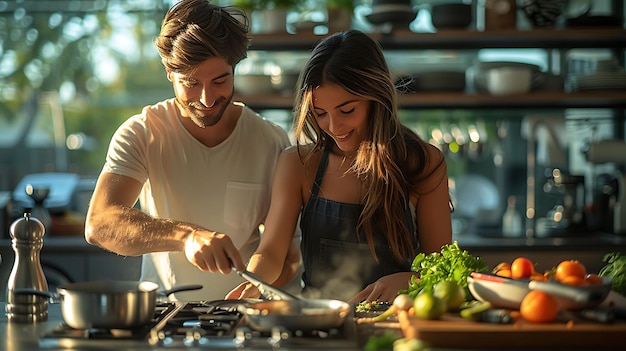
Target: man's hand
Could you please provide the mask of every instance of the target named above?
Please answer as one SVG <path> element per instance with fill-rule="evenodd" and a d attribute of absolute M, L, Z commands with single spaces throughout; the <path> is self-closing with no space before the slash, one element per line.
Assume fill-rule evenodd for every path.
<path fill-rule="evenodd" d="M 232 270 L 232 266 L 241 271 L 245 266 L 239 252 L 228 235 L 206 230 L 196 230 L 186 238 L 184 246 L 184 252 L 189 262 L 203 271 L 208 271 L 214 273 L 218 271 L 223 274 L 229 274 Z"/>

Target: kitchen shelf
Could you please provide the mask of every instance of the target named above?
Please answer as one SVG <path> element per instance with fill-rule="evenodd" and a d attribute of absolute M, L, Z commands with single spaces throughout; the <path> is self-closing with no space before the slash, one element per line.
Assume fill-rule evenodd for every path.
<path fill-rule="evenodd" d="M 484 32 L 463 30 L 448 30 L 435 33 L 418 33 L 407 30 L 397 30 L 390 34 L 373 33 L 369 34 L 379 41 L 385 50 L 451 49 L 512 48 L 548 48 L 553 49 L 576 48 L 598 48 L 623 49 L 626 45 L 626 30 L 622 28 L 572 28 L 566 29 L 501 30 Z M 259 50 L 276 51 L 285 50 L 310 50 L 325 35 L 316 35 L 312 33 L 291 34 L 287 33 L 279 33 L 275 34 L 252 34 L 251 50 Z"/>
<path fill-rule="evenodd" d="M 496 96 L 488 94 L 467 94 L 455 92 L 447 93 L 439 93 L 423 92 L 407 95 L 399 95 L 399 108 L 413 109 L 422 108 L 454 108 L 473 109 L 498 108 L 626 108 L 626 91 L 588 91 L 571 93 L 559 92 L 536 92 L 527 94 L 504 96 Z M 291 109 L 293 104 L 293 96 L 266 95 L 242 96 L 236 97 L 254 109 Z"/>
<path fill-rule="evenodd" d="M 622 26 L 608 28 L 578 28 L 482 31 L 468 30 L 443 30 L 436 33 L 418 33 L 407 30 L 396 30 L 390 34 L 370 33 L 372 37 L 380 42 L 384 50 L 426 50 L 441 49 L 450 50 L 507 49 L 536 48 L 550 50 L 582 49 L 614 49 L 619 60 L 623 63 L 626 44 L 626 30 Z M 399 96 L 399 107 L 403 109 L 474 109 L 507 108 L 536 109 L 550 108 L 595 108 L 626 109 L 626 91 L 542 92 L 538 91 L 527 94 L 506 96 L 495 96 L 488 94 L 470 94 L 462 92 L 420 92 L 415 94 Z M 251 50 L 266 51 L 275 51 L 308 52 L 326 35 L 316 35 L 311 32 L 295 34 L 284 33 L 264 34 L 252 34 Z M 274 94 L 239 97 L 254 109 L 292 109 L 293 96 Z"/>

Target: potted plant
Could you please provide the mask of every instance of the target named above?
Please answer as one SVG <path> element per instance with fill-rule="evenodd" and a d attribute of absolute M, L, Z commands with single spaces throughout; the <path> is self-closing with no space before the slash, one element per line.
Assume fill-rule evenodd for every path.
<path fill-rule="evenodd" d="M 244 11 L 245 14 L 248 20 L 248 25 L 251 29 L 252 25 L 252 16 L 254 11 L 258 9 L 258 1 L 250 0 L 234 0 L 232 4 L 232 6 L 239 8 Z"/>
<path fill-rule="evenodd" d="M 352 19 L 354 8 L 354 0 L 326 0 L 327 12 L 327 24 L 329 33 L 346 30 L 351 28 L 352 23 Z"/>
<path fill-rule="evenodd" d="M 295 8 L 304 2 L 306 0 L 261 0 L 255 2 L 257 7 L 256 13 L 258 13 L 259 25 L 256 32 L 263 33 L 282 33 L 286 32 L 287 15 L 289 10 Z"/>

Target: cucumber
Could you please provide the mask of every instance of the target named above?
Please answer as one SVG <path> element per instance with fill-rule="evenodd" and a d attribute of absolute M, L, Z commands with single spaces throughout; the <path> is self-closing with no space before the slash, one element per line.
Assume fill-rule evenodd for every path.
<path fill-rule="evenodd" d="M 467 306 L 469 307 L 464 308 L 460 311 L 460 315 L 465 319 L 473 321 L 480 321 L 483 313 L 491 308 L 491 303 L 487 301 L 478 301 Z"/>

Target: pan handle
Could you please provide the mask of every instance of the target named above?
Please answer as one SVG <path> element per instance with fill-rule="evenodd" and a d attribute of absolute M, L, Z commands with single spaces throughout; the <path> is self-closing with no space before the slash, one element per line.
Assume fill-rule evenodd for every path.
<path fill-rule="evenodd" d="M 246 269 L 242 270 L 238 270 L 230 259 L 229 259 L 232 269 L 240 276 L 249 282 L 258 289 L 262 296 L 269 300 L 299 300 L 299 298 L 283 290 L 273 286 L 267 283 L 259 277 Z"/>
<path fill-rule="evenodd" d="M 203 285 L 199 284 L 190 284 L 188 285 L 183 285 L 174 287 L 170 289 L 158 292 L 157 293 L 161 296 L 166 297 L 174 293 L 179 292 L 186 291 L 199 290 L 203 288 Z"/>
<path fill-rule="evenodd" d="M 252 273 L 246 270 L 241 271 L 237 271 L 237 274 L 247 280 L 251 283 L 260 291 L 261 295 L 265 296 L 269 300 L 297 300 L 299 298 L 281 289 L 275 287 L 262 281 L 259 277 Z"/>

